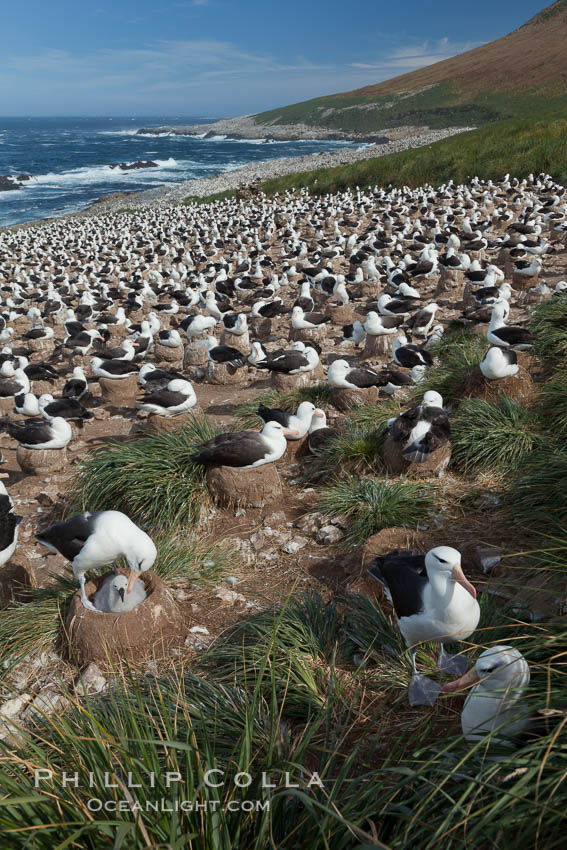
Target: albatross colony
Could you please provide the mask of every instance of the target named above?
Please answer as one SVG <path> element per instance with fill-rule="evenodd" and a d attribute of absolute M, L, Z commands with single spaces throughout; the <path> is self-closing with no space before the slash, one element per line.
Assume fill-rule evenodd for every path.
<path fill-rule="evenodd" d="M 315 197 L 304 190 L 270 198 L 261 194 L 246 203 L 236 199 L 205 205 L 156 206 L 128 214 L 90 215 L 0 233 L 0 366 L 1 448 L 6 465 L 3 524 L 3 561 L 21 546 L 31 574 L 38 569 L 35 534 L 70 560 L 82 588 L 86 570 L 126 554 L 134 571 L 146 569 L 155 558 L 153 542 L 138 528 L 143 552 L 125 550 L 121 542 L 86 558 L 106 517 L 131 528 L 130 519 L 112 513 L 116 505 L 45 531 L 37 498 L 50 481 L 56 496 L 49 501 L 57 508 L 58 493 L 73 472 L 65 467 L 68 452 L 77 460 L 107 435 L 135 439 L 131 421 L 160 420 L 167 429 L 208 407 L 220 391 L 235 406 L 271 385 L 279 390 L 327 383 L 330 395 L 358 401 L 399 398 L 403 414 L 391 429 L 412 464 L 450 440 L 449 416 L 436 392 L 416 407 L 419 387 L 436 361 L 436 346 L 452 321 L 473 327 L 487 344 L 475 367 L 487 383 L 514 380 L 534 344 L 528 325 L 533 305 L 565 291 L 566 192 L 547 174 L 485 182 L 476 178 L 466 185 L 394 189 L 374 187 Z M 458 539 L 449 547 L 440 538 L 423 557 L 400 553 L 375 561 L 370 574 L 388 589 L 403 637 L 413 653 L 418 641 L 470 637 L 479 621 L 475 585 L 462 571 Z M 260 405 L 257 430 L 241 431 L 228 414 L 215 414 L 219 435 L 197 447 L 187 464 L 235 466 L 243 477 L 277 461 L 285 469 L 288 439 L 315 449 L 344 431 L 345 421 L 334 406 L 306 398 L 289 405 Z M 22 479 L 15 466 L 16 451 L 62 459 L 49 478 Z M 104 610 L 121 611 L 124 580 L 111 578 L 99 601 Z M 433 701 L 427 685 L 417 671 L 414 657 L 411 702 Z M 74 530 L 80 525 L 82 546 L 62 544 L 57 534 Z M 13 506 L 23 513 L 27 544 L 18 543 L 18 522 Z M 453 608 L 444 607 L 444 594 L 456 596 Z M 453 661 L 442 649 L 442 667 Z M 304 552 L 320 551 L 313 540 Z M 300 487 L 299 478 L 285 486 Z"/>

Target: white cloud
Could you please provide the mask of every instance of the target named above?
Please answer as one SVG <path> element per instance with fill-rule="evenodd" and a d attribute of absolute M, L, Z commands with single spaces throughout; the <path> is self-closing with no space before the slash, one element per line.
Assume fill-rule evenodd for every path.
<path fill-rule="evenodd" d="M 452 42 L 446 37 L 436 42 L 425 41 L 420 44 L 403 46 L 392 50 L 375 62 L 353 62 L 350 66 L 361 69 L 378 71 L 402 69 L 409 71 L 432 64 L 465 52 L 479 46 L 480 42 Z"/>
<path fill-rule="evenodd" d="M 366 85 L 450 57 L 476 45 L 468 43 L 454 43 L 445 38 L 438 41 L 392 48 L 376 60 L 321 64 L 301 56 L 285 57 L 284 61 L 267 53 L 253 53 L 228 42 L 210 39 L 156 41 L 136 48 L 106 48 L 84 53 L 75 53 L 68 50 L 48 49 L 31 56 L 4 56 L 0 82 L 4 95 L 12 93 L 12 104 L 4 103 L 5 114 L 44 114 L 46 105 L 50 114 L 88 113 L 109 114 L 181 112 L 185 114 L 233 113 L 252 111 Z M 196 0 L 201 6 L 209 0 Z"/>

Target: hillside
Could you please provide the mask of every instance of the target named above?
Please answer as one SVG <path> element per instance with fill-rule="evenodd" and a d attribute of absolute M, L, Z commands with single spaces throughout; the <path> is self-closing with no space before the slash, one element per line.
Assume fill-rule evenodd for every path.
<path fill-rule="evenodd" d="M 503 118 L 528 116 L 543 109 L 567 107 L 567 0 L 557 0 L 517 30 L 501 38 L 460 55 L 397 77 L 352 91 L 311 100 L 256 115 L 254 120 L 262 126 L 299 123 L 339 130 L 365 133 L 405 125 L 440 127 L 479 124 Z"/>

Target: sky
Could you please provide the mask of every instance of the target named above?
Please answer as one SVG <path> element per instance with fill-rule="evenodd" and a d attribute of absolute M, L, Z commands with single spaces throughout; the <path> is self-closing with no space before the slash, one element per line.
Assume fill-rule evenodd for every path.
<path fill-rule="evenodd" d="M 18 0 L 3 4 L 0 64 L 0 116 L 187 116 L 220 117 L 251 113 L 377 82 L 449 57 L 499 37 L 523 24 L 547 3 L 543 0 L 478 0 L 473 4 L 459 0 L 388 0 L 154 0 Z"/>

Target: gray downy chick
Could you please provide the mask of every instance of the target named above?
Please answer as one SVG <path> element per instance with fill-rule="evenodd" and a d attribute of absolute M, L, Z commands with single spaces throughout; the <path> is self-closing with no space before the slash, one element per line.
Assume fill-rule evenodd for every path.
<path fill-rule="evenodd" d="M 125 613 L 132 610 L 145 600 L 146 594 L 143 582 L 138 578 L 135 582 L 132 591 L 126 595 L 126 589 L 128 582 L 128 577 L 121 574 L 108 576 L 100 588 L 95 595 L 94 600 L 94 605 L 99 611 L 107 613 Z"/>

